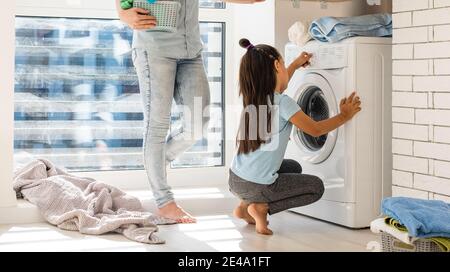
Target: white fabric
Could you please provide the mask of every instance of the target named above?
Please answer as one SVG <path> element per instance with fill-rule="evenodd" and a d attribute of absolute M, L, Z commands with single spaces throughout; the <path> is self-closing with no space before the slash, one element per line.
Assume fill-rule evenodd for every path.
<path fill-rule="evenodd" d="M 412 244 L 419 239 L 409 236 L 408 232 L 403 232 L 385 223 L 385 219 L 384 218 L 380 218 L 371 222 L 370 227 L 371 231 L 374 233 L 379 233 L 384 232 L 389 234 L 401 241 L 407 244 Z"/>
<path fill-rule="evenodd" d="M 292 25 L 289 29 L 288 32 L 289 40 L 299 46 L 304 46 L 308 41 L 312 40 L 312 37 L 309 32 L 309 29 L 311 22 L 307 21 L 298 21 Z"/>
<path fill-rule="evenodd" d="M 18 195 L 36 205 L 46 220 L 51 224 L 65 230 L 78 231 L 83 234 L 98 235 L 113 232 L 117 232 L 134 241 L 151 244 L 160 244 L 165 242 L 154 234 L 158 231 L 157 225 L 176 223 L 174 221 L 163 218 L 144 211 L 140 200 L 127 194 L 116 188 L 89 178 L 85 178 L 72 175 L 57 167 L 49 161 L 42 159 L 33 161 L 26 166 L 17 170 L 14 179 L 14 188 Z"/>

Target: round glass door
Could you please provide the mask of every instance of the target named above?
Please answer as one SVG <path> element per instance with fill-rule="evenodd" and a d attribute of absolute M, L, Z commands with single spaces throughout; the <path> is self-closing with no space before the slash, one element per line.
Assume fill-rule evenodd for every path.
<path fill-rule="evenodd" d="M 328 83 L 323 77 L 317 74 L 308 74 L 305 79 L 305 83 L 300 89 L 296 97 L 297 103 L 305 114 L 315 121 L 322 121 L 330 118 L 334 116 L 338 113 L 336 99 L 330 85 Z M 320 163 L 326 160 L 332 152 L 337 140 L 337 130 L 318 137 L 314 137 L 298 129 L 294 131 L 294 137 L 298 145 L 304 154 L 303 159 L 316 164 Z"/>
<path fill-rule="evenodd" d="M 305 114 L 306 113 L 312 119 L 316 121 L 322 121 L 330 118 L 329 113 L 329 108 L 324 95 L 322 91 L 319 87 L 314 86 L 307 89 L 297 102 Z M 299 130 L 298 133 L 306 147 L 312 151 L 317 151 L 321 149 L 325 144 L 327 140 L 328 134 L 317 137 L 311 136 Z"/>

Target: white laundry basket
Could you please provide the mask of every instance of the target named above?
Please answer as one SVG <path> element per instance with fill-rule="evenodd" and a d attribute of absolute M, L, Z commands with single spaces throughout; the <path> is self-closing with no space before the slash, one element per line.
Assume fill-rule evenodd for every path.
<path fill-rule="evenodd" d="M 416 241 L 412 244 L 407 244 L 397 239 L 388 233 L 382 232 L 381 235 L 381 244 L 383 252 L 443 252 L 435 243 L 428 239 L 421 239 Z"/>
<path fill-rule="evenodd" d="M 179 11 L 181 7 L 180 3 L 176 1 L 158 1 L 152 5 L 145 0 L 135 0 L 132 7 L 145 9 L 149 11 L 150 15 L 156 17 L 157 23 L 156 27 L 148 30 L 146 30 L 150 32 L 154 31 L 171 32 L 176 32 L 177 30 L 178 19 L 179 15 Z"/>

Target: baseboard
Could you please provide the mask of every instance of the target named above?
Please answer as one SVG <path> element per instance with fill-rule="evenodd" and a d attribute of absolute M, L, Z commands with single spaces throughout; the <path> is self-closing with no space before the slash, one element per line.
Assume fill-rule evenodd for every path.
<path fill-rule="evenodd" d="M 0 208 L 0 224 L 20 224 L 37 223 L 45 221 L 41 214 L 36 206 L 23 199 L 19 199 L 17 202 L 17 206 L 14 207 Z"/>
<path fill-rule="evenodd" d="M 231 194 L 227 188 L 219 186 L 213 187 L 198 187 L 178 188 L 173 190 L 177 203 L 185 209 L 195 215 L 204 215 L 217 214 L 230 213 L 237 204 L 238 200 L 235 196 Z M 150 191 L 146 190 L 134 190 L 132 191 L 126 191 L 131 195 L 138 197 L 142 202 L 145 209 L 152 212 L 156 210 L 156 205 Z"/>
<path fill-rule="evenodd" d="M 220 186 L 198 187 L 180 188 L 174 189 L 174 193 L 177 200 L 178 204 L 195 216 L 222 214 L 229 214 L 238 203 L 238 199 L 228 191 L 228 188 Z M 0 224 L 27 224 L 45 222 L 45 221 L 36 206 L 22 199 L 23 200 L 18 200 L 18 204 L 16 207 L 6 208 L 0 208 Z M 126 190 L 128 194 L 138 197 L 142 202 L 145 209 L 151 212 L 154 212 L 156 208 L 152 194 L 149 190 Z"/>

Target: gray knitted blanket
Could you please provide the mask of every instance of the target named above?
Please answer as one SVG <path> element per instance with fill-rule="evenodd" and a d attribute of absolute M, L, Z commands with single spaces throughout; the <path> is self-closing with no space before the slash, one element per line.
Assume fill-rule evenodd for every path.
<path fill-rule="evenodd" d="M 127 194 L 116 188 L 89 178 L 85 178 L 72 175 L 57 167 L 49 161 L 40 159 L 32 162 L 15 172 L 14 181 L 14 190 L 25 199 L 36 205 L 46 220 L 51 224 L 65 230 L 76 231 L 90 235 L 99 235 L 111 232 L 117 232 L 134 241 L 151 244 L 160 244 L 166 242 L 154 234 L 158 231 L 157 225 L 170 224 L 174 222 L 144 211 L 140 200 Z"/>

